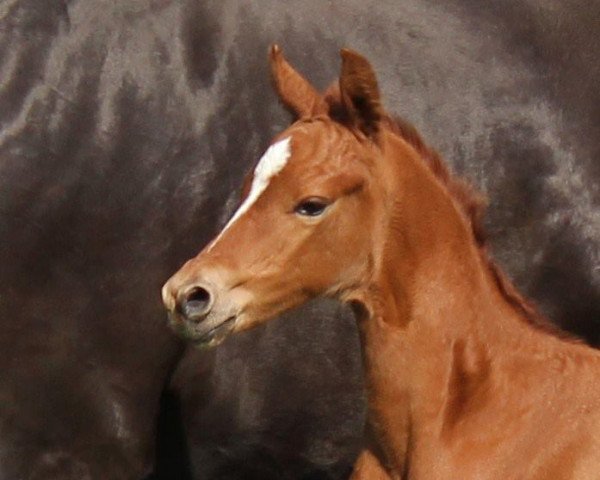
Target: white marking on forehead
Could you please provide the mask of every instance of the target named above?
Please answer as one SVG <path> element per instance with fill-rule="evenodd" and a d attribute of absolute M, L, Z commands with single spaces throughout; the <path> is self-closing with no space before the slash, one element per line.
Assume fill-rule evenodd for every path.
<path fill-rule="evenodd" d="M 287 137 L 277 142 L 269 147 L 260 160 L 255 168 L 250 192 L 242 204 L 234 214 L 219 234 L 206 250 L 209 251 L 213 248 L 225 232 L 230 228 L 233 223 L 249 210 L 259 197 L 267 188 L 272 178 L 280 172 L 286 165 L 291 155 L 291 137 Z"/>

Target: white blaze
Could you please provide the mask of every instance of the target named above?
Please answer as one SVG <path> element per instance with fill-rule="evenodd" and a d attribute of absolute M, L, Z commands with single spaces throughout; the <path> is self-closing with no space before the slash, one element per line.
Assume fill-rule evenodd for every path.
<path fill-rule="evenodd" d="M 227 229 L 246 212 L 247 212 L 269 185 L 271 179 L 283 169 L 287 163 L 291 154 L 290 142 L 291 138 L 288 137 L 270 146 L 261 158 L 255 169 L 250 192 L 244 201 L 206 251 L 210 251 L 223 235 Z"/>

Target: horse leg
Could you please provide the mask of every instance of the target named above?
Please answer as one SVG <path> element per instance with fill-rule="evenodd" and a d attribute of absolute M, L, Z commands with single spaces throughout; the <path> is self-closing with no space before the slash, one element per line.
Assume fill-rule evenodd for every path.
<path fill-rule="evenodd" d="M 400 477 L 395 478 L 390 476 L 377 457 L 370 449 L 366 449 L 361 452 L 354 465 L 354 468 L 349 480 L 401 480 Z"/>

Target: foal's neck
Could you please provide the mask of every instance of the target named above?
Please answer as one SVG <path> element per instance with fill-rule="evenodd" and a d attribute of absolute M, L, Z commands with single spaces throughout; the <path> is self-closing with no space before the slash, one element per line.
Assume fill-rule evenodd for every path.
<path fill-rule="evenodd" d="M 503 322 L 524 324 L 518 320 L 518 314 L 503 295 L 477 245 L 468 219 L 442 183 L 413 149 L 403 141 L 391 135 L 386 147 L 404 160 L 395 165 L 392 161 L 387 177 L 399 183 L 389 189 L 400 193 L 398 198 L 390 201 L 387 210 L 392 212 L 379 227 L 378 237 L 382 246 L 375 254 L 375 267 L 371 287 L 375 300 L 370 306 L 373 318 L 407 334 L 424 329 L 431 329 L 450 340 L 458 337 L 491 334 L 497 341 L 505 330 Z"/>
<path fill-rule="evenodd" d="M 390 219 L 379 226 L 380 251 L 375 252 L 373 277 L 362 302 L 367 309 L 359 312 L 359 327 L 361 332 L 371 419 L 376 435 L 401 468 L 407 455 L 411 430 L 424 427 L 423 417 L 435 422 L 450 407 L 447 399 L 451 397 L 453 368 L 458 362 L 477 380 L 507 350 L 526 335 L 536 333 L 519 318 L 519 314 L 503 296 L 475 242 L 469 222 L 444 187 L 411 147 L 399 139 L 389 138 L 386 147 L 404 159 L 401 165 L 392 164 L 384 178 L 400 178 L 400 184 L 392 187 L 402 196 L 381 210 L 394 211 Z"/>

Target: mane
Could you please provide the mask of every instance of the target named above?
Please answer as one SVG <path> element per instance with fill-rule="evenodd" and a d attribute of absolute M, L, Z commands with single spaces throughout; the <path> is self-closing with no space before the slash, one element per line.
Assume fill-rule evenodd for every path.
<path fill-rule="evenodd" d="M 489 254 L 487 237 L 483 224 L 483 220 L 487 205 L 487 199 L 468 182 L 452 174 L 440 155 L 426 144 L 414 126 L 401 118 L 387 116 L 382 119 L 384 125 L 391 131 L 399 136 L 414 148 L 448 192 L 467 219 L 472 231 L 473 237 L 484 264 L 488 269 L 500 292 L 505 299 L 520 315 L 526 322 L 535 328 L 563 339 L 578 343 L 582 341 L 568 332 L 562 330 L 541 313 L 533 302 L 524 298 L 500 267 Z"/>

